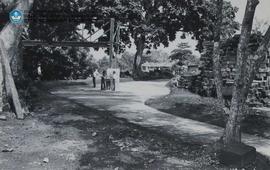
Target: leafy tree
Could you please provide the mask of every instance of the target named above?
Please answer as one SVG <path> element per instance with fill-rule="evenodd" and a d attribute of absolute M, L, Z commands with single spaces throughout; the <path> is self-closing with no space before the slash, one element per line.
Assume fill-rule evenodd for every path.
<path fill-rule="evenodd" d="M 221 31 L 220 34 L 221 39 L 226 39 L 232 37 L 236 32 L 239 28 L 239 24 L 236 20 L 235 22 L 236 13 L 238 12 L 238 8 L 233 6 L 232 6 L 231 2 L 227 1 L 223 1 L 222 4 L 222 9 L 219 9 L 220 14 L 222 14 L 222 16 L 220 26 Z M 207 1 L 204 1 L 202 7 L 208 10 L 204 10 L 207 12 L 206 16 L 208 17 L 204 18 L 208 21 L 205 21 L 206 27 L 203 28 L 203 31 L 201 35 L 201 39 L 205 41 L 213 41 L 216 36 L 215 36 L 217 25 L 218 20 L 219 20 L 217 8 L 217 0 L 211 0 Z M 200 44 L 201 46 L 200 41 L 198 45 L 199 45 L 198 49 L 201 49 Z"/>
<path fill-rule="evenodd" d="M 31 78 L 35 79 L 39 77 L 46 80 L 57 79 L 70 79 L 85 78 L 91 71 L 95 67 L 92 63 L 92 57 L 89 53 L 89 49 L 85 48 L 57 47 L 47 47 L 38 46 L 34 47 L 25 47 L 24 52 L 24 69 Z M 78 3 L 72 0 L 47 0 L 43 1 L 34 1 L 33 6 L 28 17 L 35 16 L 28 24 L 28 28 L 22 35 L 23 39 L 40 40 L 49 42 L 54 41 L 80 41 L 81 39 L 77 32 L 79 24 L 81 24 L 81 20 L 66 21 L 65 18 L 71 18 L 70 14 L 79 14 L 80 10 L 79 5 L 79 1 Z M 41 77 L 37 74 L 37 67 L 41 67 L 42 71 Z M 39 19 L 40 16 L 45 17 L 45 20 L 40 22 Z"/>
<path fill-rule="evenodd" d="M 194 55 L 193 54 L 191 50 L 189 48 L 191 47 L 186 43 L 180 43 L 179 45 L 178 43 L 178 48 L 172 51 L 170 57 L 168 57 L 172 60 L 176 60 L 178 61 L 178 65 L 184 65 L 195 64 L 199 64 L 199 58 Z"/>
<path fill-rule="evenodd" d="M 162 44 L 164 47 L 168 47 L 170 41 L 175 40 L 177 31 L 181 31 L 186 32 L 193 33 L 194 37 L 199 38 L 200 30 L 204 24 L 201 19 L 204 15 L 202 8 L 197 8 L 199 5 L 199 1 L 196 5 L 192 3 L 194 1 L 173 1 L 175 0 L 167 1 L 144 1 L 141 3 L 145 13 L 146 14 L 136 21 L 141 24 L 137 24 L 139 29 L 137 31 L 133 32 L 133 36 L 137 50 L 134 60 L 134 69 L 135 74 L 140 64 L 140 59 L 143 55 L 143 52 L 145 48 L 147 49 L 156 48 Z"/>
<path fill-rule="evenodd" d="M 210 25 L 209 21 L 212 16 L 208 3 L 200 0 L 182 0 L 184 1 L 172 0 L 167 1 L 159 0 L 150 0 L 152 1 L 138 0 L 133 1 L 125 0 L 103 0 L 99 1 L 87 0 L 80 0 L 76 1 L 72 0 L 45 0 L 45 2 L 35 1 L 33 6 L 32 15 L 35 16 L 35 11 L 44 9 L 59 10 L 65 9 L 65 14 L 73 13 L 81 15 L 87 15 L 89 19 L 85 21 L 85 28 L 88 29 L 90 34 L 94 32 L 96 28 L 103 28 L 108 31 L 109 25 L 102 26 L 110 18 L 114 18 L 126 26 L 126 29 L 121 30 L 121 50 L 131 45 L 133 38 L 137 49 L 137 51 L 134 58 L 133 67 L 135 75 L 139 73 L 141 61 L 145 49 L 149 49 L 156 48 L 162 44 L 166 47 L 169 45 L 169 41 L 175 40 L 177 31 L 181 31 L 185 33 L 189 33 L 200 42 L 210 36 L 207 34 L 203 36 L 205 29 Z M 30 22 L 29 27 L 28 35 L 30 39 L 38 39 L 50 41 L 73 40 L 77 40 L 81 37 L 76 32 L 79 23 L 74 21 L 75 22 L 48 23 Z M 107 36 L 99 39 L 100 41 L 104 40 L 108 41 L 109 36 L 107 32 Z M 231 13 L 232 17 L 227 20 L 229 20 L 234 17 Z"/>
<path fill-rule="evenodd" d="M 90 3 L 89 1 L 85 1 L 83 6 L 88 5 L 85 11 L 94 10 L 96 14 L 95 17 L 99 19 L 114 18 L 118 21 L 121 21 L 127 28 L 126 30 L 122 30 L 121 41 L 127 46 L 131 46 L 131 38 L 134 39 L 137 51 L 135 55 L 133 65 L 134 73 L 138 75 L 139 67 L 145 49 L 149 49 L 156 48 L 162 44 L 166 47 L 169 45 L 169 41 L 175 40 L 177 32 L 181 30 L 185 32 L 194 33 L 194 37 L 199 39 L 201 31 L 202 25 L 205 25 L 202 19 L 205 16 L 204 9 L 199 6 L 203 2 L 199 1 L 187 0 L 182 1 L 174 0 L 165 1 L 161 0 L 150 0 L 152 1 L 138 0 L 133 1 L 121 0 L 116 1 L 110 0 L 103 1 Z M 96 22 L 93 24 L 97 27 L 103 25 Z M 108 40 L 109 35 L 102 40 Z M 90 30 L 91 26 L 87 26 Z"/>
<path fill-rule="evenodd" d="M 97 64 L 98 64 L 98 66 L 99 72 L 103 72 L 103 71 L 108 69 L 110 65 L 110 59 L 106 56 L 103 57 L 103 58 L 99 60 Z"/>
<path fill-rule="evenodd" d="M 175 49 L 171 52 L 170 59 L 175 60 L 179 60 L 180 62 L 186 60 L 192 55 L 192 51 L 189 48 L 191 47 L 187 44 L 189 43 L 179 43 L 177 47 L 179 48 Z"/>
<path fill-rule="evenodd" d="M 121 70 L 124 71 L 132 71 L 133 66 L 133 62 L 134 54 L 128 52 L 124 52 L 126 53 L 123 53 L 122 57 L 118 60 L 118 64 Z"/>

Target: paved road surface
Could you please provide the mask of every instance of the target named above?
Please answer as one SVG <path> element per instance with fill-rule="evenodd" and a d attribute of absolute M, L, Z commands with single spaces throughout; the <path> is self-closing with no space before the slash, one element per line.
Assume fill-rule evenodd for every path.
<path fill-rule="evenodd" d="M 103 91 L 99 91 L 99 89 L 94 89 L 86 85 L 77 85 L 67 86 L 51 90 L 51 93 L 60 96 L 65 97 L 83 105 L 88 107 L 92 107 L 101 110 L 113 111 L 118 118 L 123 118 L 132 123 L 145 127 L 159 131 L 163 133 L 168 133 L 172 135 L 176 135 L 185 140 L 200 143 L 211 143 L 214 141 L 219 139 L 223 132 L 223 128 L 193 120 L 179 117 L 162 112 L 145 105 L 144 103 L 147 99 L 167 94 L 169 93 L 169 89 L 165 87 L 166 81 L 156 82 L 149 82 L 151 81 L 143 82 L 138 81 L 136 82 L 126 82 L 120 84 L 120 91 L 116 92 Z M 270 159 L 270 140 L 250 135 L 243 134 L 243 142 L 249 145 L 256 147 L 257 151 L 269 157 Z"/>

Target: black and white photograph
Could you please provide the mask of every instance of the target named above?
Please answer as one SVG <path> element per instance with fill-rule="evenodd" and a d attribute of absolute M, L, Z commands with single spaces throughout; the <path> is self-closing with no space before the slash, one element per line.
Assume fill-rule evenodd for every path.
<path fill-rule="evenodd" d="M 0 170 L 270 170 L 270 0 L 0 0 Z"/>

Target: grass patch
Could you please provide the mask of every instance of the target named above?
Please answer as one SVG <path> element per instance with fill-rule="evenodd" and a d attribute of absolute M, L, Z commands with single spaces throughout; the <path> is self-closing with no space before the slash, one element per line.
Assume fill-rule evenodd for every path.
<path fill-rule="evenodd" d="M 226 121 L 226 117 L 223 112 L 222 108 L 219 105 L 216 99 L 206 97 L 202 97 L 182 89 L 173 89 L 171 94 L 157 98 L 146 101 L 146 104 L 161 111 L 181 117 L 187 118 L 198 121 L 203 122 L 222 127 L 225 127 Z M 250 111 L 250 114 L 246 115 L 243 119 L 241 126 L 243 132 L 254 135 L 264 137 L 270 139 L 270 118 L 263 114 L 253 112 L 255 111 Z"/>

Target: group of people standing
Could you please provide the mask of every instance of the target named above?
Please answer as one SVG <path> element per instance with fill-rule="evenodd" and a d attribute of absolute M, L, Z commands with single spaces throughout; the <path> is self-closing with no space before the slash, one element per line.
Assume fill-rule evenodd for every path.
<path fill-rule="evenodd" d="M 95 89 L 96 87 L 96 81 L 98 77 L 101 77 L 101 90 L 110 90 L 115 91 L 116 89 L 116 84 L 117 76 L 115 71 L 114 71 L 110 74 L 108 74 L 106 70 L 103 70 L 101 75 L 100 73 L 99 73 L 97 69 L 93 72 L 92 76 L 93 86 Z"/>

